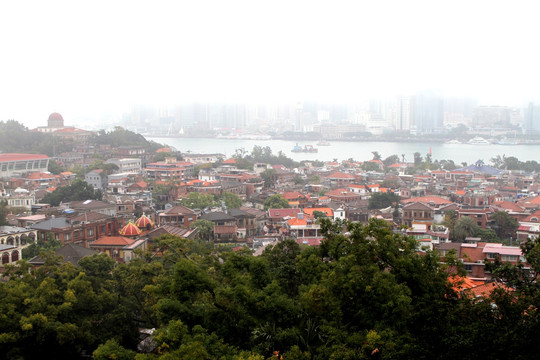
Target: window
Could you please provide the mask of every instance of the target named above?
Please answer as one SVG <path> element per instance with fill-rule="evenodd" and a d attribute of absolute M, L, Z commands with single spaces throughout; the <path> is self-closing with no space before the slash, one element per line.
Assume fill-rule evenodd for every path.
<path fill-rule="evenodd" d="M 87 228 L 87 236 L 91 237 L 92 236 L 94 235 L 94 230 L 93 228 L 89 228 L 88 230 Z"/>
<path fill-rule="evenodd" d="M 466 271 L 471 272 L 473 269 L 473 265 L 471 264 L 465 264 L 464 266 Z"/>
<path fill-rule="evenodd" d="M 70 241 L 72 238 L 71 233 L 67 233 L 65 234 L 64 235 L 64 240 L 66 241 Z"/>
<path fill-rule="evenodd" d="M 501 258 L 502 261 L 509 261 L 514 262 L 518 260 L 518 256 L 516 255 L 502 255 Z"/>
<path fill-rule="evenodd" d="M 499 254 L 495 253 L 487 253 L 487 258 L 489 259 L 493 259 L 497 258 L 497 255 Z"/>

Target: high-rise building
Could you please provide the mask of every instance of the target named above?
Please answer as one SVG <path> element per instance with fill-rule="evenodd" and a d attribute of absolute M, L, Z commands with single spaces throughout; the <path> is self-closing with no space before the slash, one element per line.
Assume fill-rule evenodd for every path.
<path fill-rule="evenodd" d="M 418 93 L 411 98 L 411 124 L 417 133 L 431 133 L 441 131 L 443 127 L 444 112 L 443 105 L 443 97 L 435 92 L 430 90 L 425 90 Z"/>
<path fill-rule="evenodd" d="M 537 102 L 529 102 L 525 110 L 525 131 L 529 134 L 540 134 L 540 104 Z"/>

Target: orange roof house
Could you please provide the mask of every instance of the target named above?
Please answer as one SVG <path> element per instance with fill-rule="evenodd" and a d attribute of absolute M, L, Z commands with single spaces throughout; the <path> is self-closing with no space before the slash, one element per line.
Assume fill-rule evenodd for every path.
<path fill-rule="evenodd" d="M 433 203 L 436 205 L 450 204 L 453 202 L 449 200 L 441 197 L 435 196 L 422 196 L 420 197 L 416 197 L 403 200 L 400 201 L 403 203 L 410 203 L 417 202 L 428 203 Z"/>
<path fill-rule="evenodd" d="M 329 217 L 333 218 L 334 215 L 333 210 L 332 208 L 326 207 L 319 207 L 317 208 L 304 208 L 303 210 L 304 214 L 308 215 L 310 217 L 314 217 L 314 212 L 317 211 L 324 213 L 327 217 Z"/>

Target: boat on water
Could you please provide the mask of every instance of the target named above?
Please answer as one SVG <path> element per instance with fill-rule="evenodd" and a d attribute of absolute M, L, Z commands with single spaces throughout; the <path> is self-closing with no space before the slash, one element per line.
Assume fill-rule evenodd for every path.
<path fill-rule="evenodd" d="M 446 141 L 445 144 L 461 144 L 463 143 L 457 140 L 453 139 L 453 140 Z"/>
<path fill-rule="evenodd" d="M 327 141 L 321 140 L 323 141 L 320 141 L 316 144 L 319 146 L 330 146 L 331 144 Z"/>
<path fill-rule="evenodd" d="M 515 139 L 510 139 L 506 137 L 502 137 L 497 143 L 497 144 L 502 145 L 518 145 L 520 144 L 519 140 Z"/>
<path fill-rule="evenodd" d="M 313 147 L 312 145 L 305 145 L 302 149 L 302 147 L 298 145 L 298 142 L 293 148 L 291 151 L 293 152 L 302 153 L 317 153 L 318 151 L 318 149 Z"/>
<path fill-rule="evenodd" d="M 484 138 L 477 136 L 468 141 L 467 143 L 473 145 L 488 145 L 491 143 Z"/>

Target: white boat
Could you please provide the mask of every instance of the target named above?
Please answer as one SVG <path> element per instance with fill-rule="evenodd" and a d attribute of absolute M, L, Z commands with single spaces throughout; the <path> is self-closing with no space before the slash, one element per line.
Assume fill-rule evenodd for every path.
<path fill-rule="evenodd" d="M 498 142 L 499 145 L 518 145 L 520 144 L 519 140 L 515 139 L 510 139 L 506 137 L 502 137 Z"/>
<path fill-rule="evenodd" d="M 468 141 L 467 143 L 473 145 L 488 145 L 491 143 L 485 139 L 481 137 L 477 136 Z"/>
<path fill-rule="evenodd" d="M 450 140 L 445 142 L 445 144 L 461 144 L 463 143 L 459 141 L 454 139 L 455 140 Z"/>
<path fill-rule="evenodd" d="M 316 144 L 319 146 L 330 146 L 331 144 L 327 141 L 321 140 L 323 141 L 320 141 Z"/>

